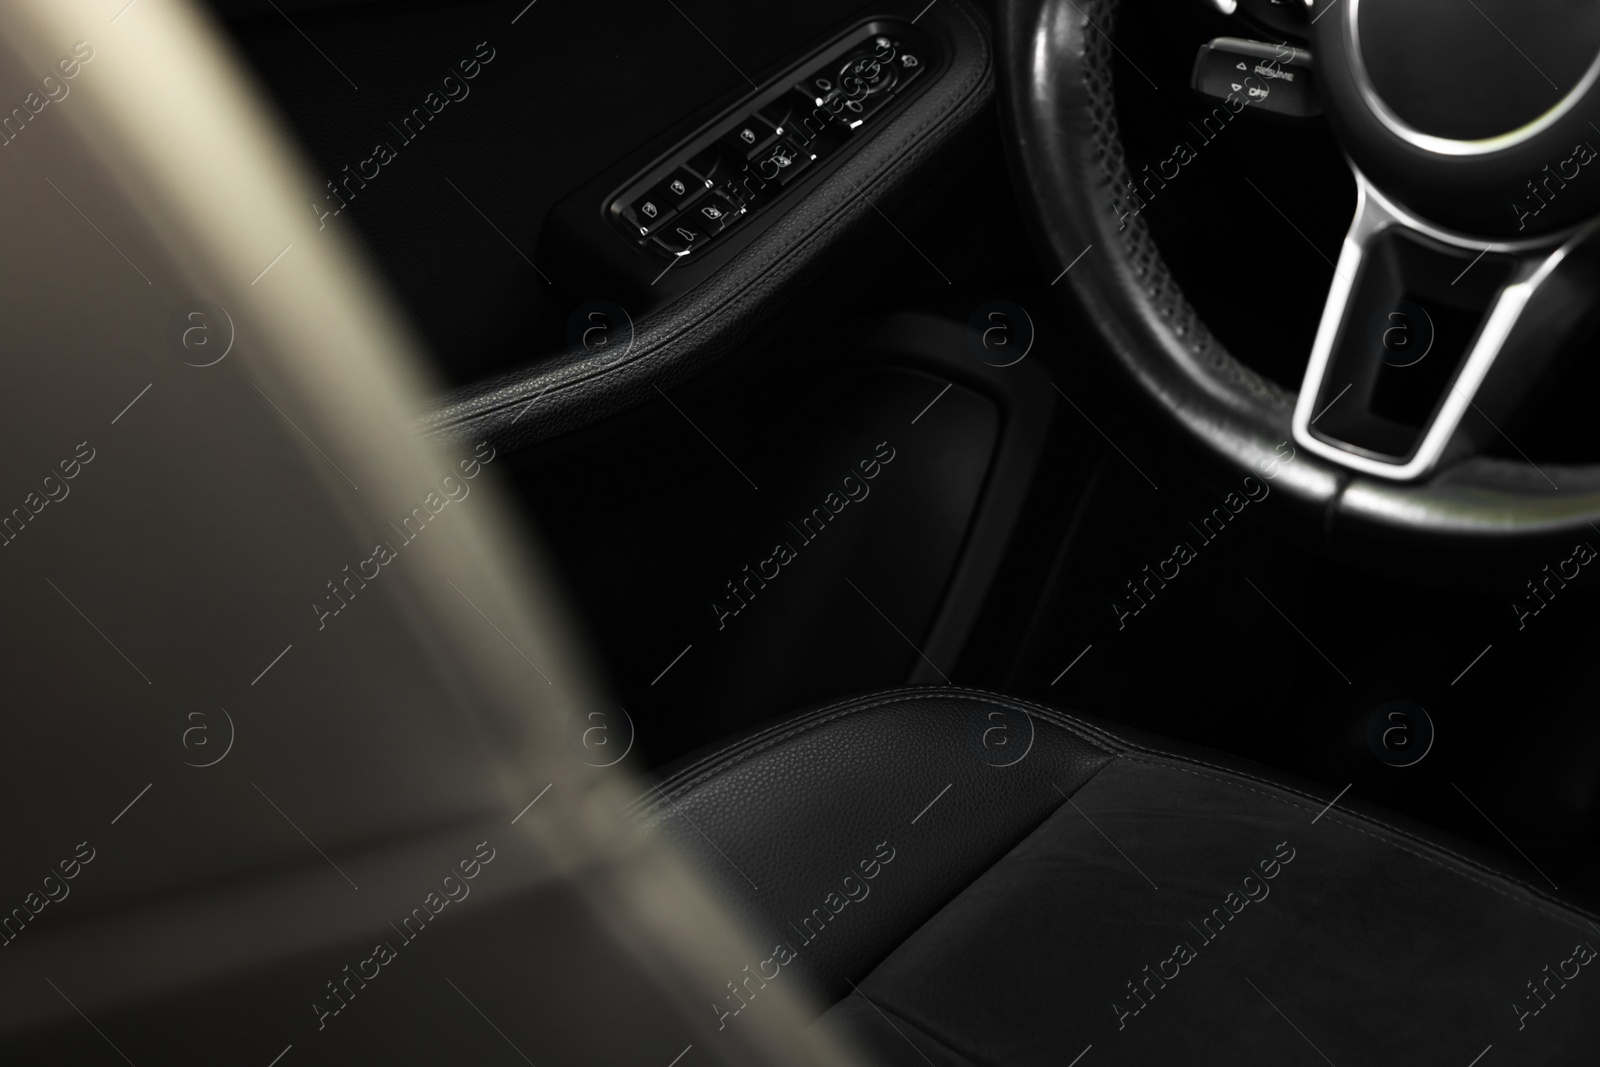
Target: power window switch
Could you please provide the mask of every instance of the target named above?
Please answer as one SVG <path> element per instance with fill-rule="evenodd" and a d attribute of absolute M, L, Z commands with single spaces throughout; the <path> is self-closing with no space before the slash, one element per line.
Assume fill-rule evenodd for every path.
<path fill-rule="evenodd" d="M 814 155 L 810 149 L 797 147 L 793 142 L 785 139 L 779 141 L 758 158 L 752 160 L 752 165 L 760 177 L 768 182 L 775 182 L 781 187 L 786 186 L 801 174 L 813 161 Z"/>
<path fill-rule="evenodd" d="M 777 138 L 776 128 L 758 115 L 751 115 L 732 129 L 723 139 L 723 143 L 742 156 L 749 158 L 760 152 L 773 142 Z"/>
<path fill-rule="evenodd" d="M 641 236 L 648 236 L 664 225 L 674 212 L 674 208 L 653 190 L 640 196 L 625 206 L 622 214 L 638 231 Z"/>
<path fill-rule="evenodd" d="M 656 203 L 669 205 L 675 210 L 691 202 L 712 184 L 683 167 L 679 167 L 662 182 L 652 190 Z"/>
<path fill-rule="evenodd" d="M 697 203 L 684 215 L 713 235 L 720 233 L 737 223 L 745 215 L 746 206 L 724 188 L 718 187 Z"/>

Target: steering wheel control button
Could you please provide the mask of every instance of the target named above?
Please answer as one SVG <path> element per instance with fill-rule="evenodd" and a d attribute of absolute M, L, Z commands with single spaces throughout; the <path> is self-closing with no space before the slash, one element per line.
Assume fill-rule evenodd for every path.
<path fill-rule="evenodd" d="M 1402 768 L 1412 766 L 1422 761 L 1430 752 L 1435 739 L 1435 731 L 1430 717 L 1425 709 L 1411 700 L 1391 700 L 1374 709 L 1368 719 L 1367 734 L 1369 748 L 1379 760 L 1392 767 Z"/>
<path fill-rule="evenodd" d="M 1323 107 L 1313 85 L 1311 52 L 1287 45 L 1222 36 L 1202 45 L 1197 53 L 1191 76 L 1192 87 L 1202 96 L 1224 102 L 1236 113 L 1247 106 L 1261 113 L 1288 118 L 1305 118 L 1320 114 Z"/>
<path fill-rule="evenodd" d="M 985 363 L 995 367 L 1008 367 L 1020 362 L 1030 351 L 1035 339 L 1035 330 L 1030 316 L 1021 306 L 1006 300 L 992 300 L 980 305 L 969 318 L 967 326 L 967 339 L 969 350 Z"/>

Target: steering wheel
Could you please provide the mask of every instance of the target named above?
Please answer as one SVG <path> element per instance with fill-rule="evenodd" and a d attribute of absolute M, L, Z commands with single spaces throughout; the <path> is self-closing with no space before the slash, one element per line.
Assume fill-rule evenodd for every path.
<path fill-rule="evenodd" d="M 1168 270 L 1143 217 L 1126 206 L 1136 187 L 1119 135 L 1113 93 L 1117 0 L 1002 0 L 998 31 L 1005 115 L 1024 204 L 1058 269 L 1092 248 L 1085 266 L 1066 275 L 1086 316 L 1139 387 L 1209 449 L 1241 465 L 1274 471 L 1292 498 L 1325 514 L 1327 530 L 1437 546 L 1522 546 L 1593 534 L 1600 523 L 1600 465 L 1539 465 L 1485 452 L 1579 333 L 1598 284 L 1592 237 L 1600 210 L 1600 101 L 1600 11 L 1524 0 L 1463 4 L 1441 0 L 1305 0 L 1317 83 L 1330 125 L 1356 177 L 1358 205 L 1340 253 L 1299 393 L 1294 394 L 1242 364 L 1211 334 Z M 1435 394 L 1396 416 L 1394 329 L 1421 325 L 1448 371 Z M 1538 66 L 1512 41 L 1538 52 Z"/>

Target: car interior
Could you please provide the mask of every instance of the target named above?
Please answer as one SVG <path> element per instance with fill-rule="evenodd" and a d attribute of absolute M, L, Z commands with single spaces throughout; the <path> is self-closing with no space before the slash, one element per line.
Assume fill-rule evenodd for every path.
<path fill-rule="evenodd" d="M 1600 165 L 1600 5 L 1572 0 L 456 0 L 0 0 L 0 307 L 6 331 L 0 581 L 9 597 L 5 863 L 0 864 L 0 1045 L 4 1063 L 787 1064 L 1575 1064 L 1593 1062 L 1600 1017 L 1600 747 L 1600 687 L 1591 676 L 1600 547 Z"/>

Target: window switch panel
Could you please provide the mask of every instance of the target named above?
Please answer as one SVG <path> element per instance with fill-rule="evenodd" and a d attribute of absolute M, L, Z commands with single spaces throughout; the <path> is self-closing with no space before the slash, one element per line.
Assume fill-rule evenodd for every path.
<path fill-rule="evenodd" d="M 769 84 L 737 108 L 703 128 L 609 198 L 604 213 L 639 251 L 660 261 L 702 254 L 749 220 L 775 209 L 781 197 L 852 144 L 876 130 L 876 118 L 926 75 L 933 46 L 923 32 L 906 22 L 875 22 L 840 40 L 808 63 Z"/>

